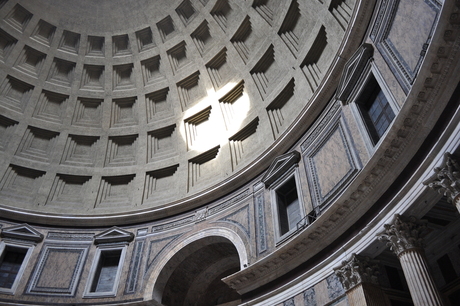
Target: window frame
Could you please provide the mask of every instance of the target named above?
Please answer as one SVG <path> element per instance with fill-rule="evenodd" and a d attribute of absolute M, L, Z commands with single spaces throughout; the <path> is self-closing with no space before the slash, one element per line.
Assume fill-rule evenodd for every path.
<path fill-rule="evenodd" d="M 83 298 L 92 298 L 111 297 L 115 297 L 117 294 L 123 268 L 128 245 L 124 243 L 123 244 L 109 245 L 101 245 L 97 247 L 96 253 L 93 260 L 90 271 L 88 275 L 85 291 Z M 111 252 L 113 251 L 121 251 L 120 257 L 117 270 L 112 288 L 113 289 L 109 291 L 99 292 L 91 292 L 100 262 L 102 253 L 107 252 Z"/>
<path fill-rule="evenodd" d="M 371 58 L 365 67 L 364 66 L 363 72 L 351 94 L 350 100 L 349 104 L 361 135 L 362 135 L 367 150 L 370 156 L 375 152 L 380 145 L 393 124 L 400 110 L 400 106 L 396 103 L 395 99 L 384 80 L 373 60 Z M 372 77 L 373 77 L 380 88 L 395 116 L 385 131 L 376 142 L 369 130 L 367 119 L 363 116 L 363 112 L 361 104 L 359 100 L 361 95 L 364 91 L 368 83 Z"/>
<path fill-rule="evenodd" d="M 0 287 L 0 294 L 7 294 L 14 295 L 19 285 L 21 279 L 27 266 L 29 260 L 32 254 L 35 245 L 33 244 L 22 243 L 18 241 L 1 240 L 0 243 L 0 262 L 3 262 L 4 255 L 8 248 L 21 249 L 26 250 L 25 255 L 20 268 L 17 273 L 15 279 L 11 288 Z"/>
<path fill-rule="evenodd" d="M 283 234 L 281 234 L 281 226 L 279 210 L 280 208 L 278 201 L 278 195 L 277 191 L 283 187 L 291 178 L 294 178 L 298 201 L 299 210 L 300 216 L 299 222 L 304 218 L 306 214 L 304 204 L 303 196 L 300 181 L 299 169 L 297 164 L 296 164 L 284 174 L 271 184 L 270 189 L 270 194 L 272 206 L 273 224 L 275 231 L 276 246 L 282 243 L 288 239 L 296 233 L 298 228 L 297 225 L 295 227 L 289 228 L 289 230 Z"/>

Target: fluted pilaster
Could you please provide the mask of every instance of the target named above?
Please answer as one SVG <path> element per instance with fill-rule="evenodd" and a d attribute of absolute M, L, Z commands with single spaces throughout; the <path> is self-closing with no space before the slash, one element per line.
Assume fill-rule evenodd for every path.
<path fill-rule="evenodd" d="M 378 262 L 367 257 L 354 254 L 353 253 L 349 261 L 342 261 L 342 266 L 338 268 L 334 269 L 334 271 L 342 283 L 346 291 L 349 304 L 354 305 L 384 306 L 388 304 L 386 299 L 378 284 L 377 274 L 379 273 Z"/>
<path fill-rule="evenodd" d="M 389 247 L 399 258 L 413 301 L 414 305 L 426 306 L 433 305 L 444 305 L 439 292 L 436 287 L 425 258 L 423 248 L 423 241 L 422 236 L 426 228 L 426 224 L 414 217 L 406 218 L 396 214 L 392 224 L 385 224 L 385 232 L 379 235 L 380 240 L 386 242 Z"/>

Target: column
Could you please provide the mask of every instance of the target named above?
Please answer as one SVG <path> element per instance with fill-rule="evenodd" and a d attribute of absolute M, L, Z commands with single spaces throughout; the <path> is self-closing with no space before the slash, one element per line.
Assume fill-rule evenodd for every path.
<path fill-rule="evenodd" d="M 447 197 L 448 202 L 453 203 L 456 207 L 460 213 L 460 164 L 450 153 L 446 153 L 441 167 L 437 167 L 434 169 L 435 173 L 432 177 L 425 181 L 424 184 L 435 190 L 441 194 Z"/>
<path fill-rule="evenodd" d="M 352 306 L 386 306 L 390 304 L 382 291 L 378 283 L 377 277 L 379 270 L 377 261 L 360 255 L 352 254 L 350 260 L 342 262 L 342 266 L 334 269 L 334 271 L 342 283 L 346 292 L 349 304 Z"/>
<path fill-rule="evenodd" d="M 431 274 L 424 254 L 422 237 L 427 225 L 414 217 L 406 218 L 397 214 L 392 224 L 385 224 L 385 231 L 378 236 L 380 240 L 386 242 L 392 251 L 398 256 L 415 306 L 443 305 L 441 296 L 435 284 Z"/>

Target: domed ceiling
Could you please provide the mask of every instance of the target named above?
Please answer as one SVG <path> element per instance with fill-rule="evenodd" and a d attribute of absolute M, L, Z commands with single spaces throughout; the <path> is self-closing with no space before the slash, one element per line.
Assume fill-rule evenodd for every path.
<path fill-rule="evenodd" d="M 178 1 L 118 0 L 45 0 L 26 1 L 4 0 L 0 2 L 0 157 L 0 203 L 4 217 L 28 220 L 32 217 L 50 223 L 72 222 L 79 225 L 92 218 L 108 224 L 133 222 L 163 217 L 200 206 L 241 186 L 262 172 L 276 156 L 284 153 L 309 126 L 331 96 L 345 60 L 354 50 L 348 47 L 350 30 L 346 31 L 353 8 L 339 0 L 324 6 L 318 1 L 282 1 L 182 0 Z"/>

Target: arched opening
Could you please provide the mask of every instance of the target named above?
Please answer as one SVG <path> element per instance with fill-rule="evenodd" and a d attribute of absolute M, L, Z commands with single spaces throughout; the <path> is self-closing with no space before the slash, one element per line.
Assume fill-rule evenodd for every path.
<path fill-rule="evenodd" d="M 222 237 L 213 236 L 197 240 L 187 245 L 173 256 L 163 268 L 159 275 L 154 288 L 155 295 L 161 298 L 161 304 L 166 306 L 187 305 L 199 306 L 202 305 L 232 305 L 240 302 L 240 295 L 234 290 L 226 285 L 221 279 L 240 270 L 240 260 L 237 249 L 230 240 Z"/>

